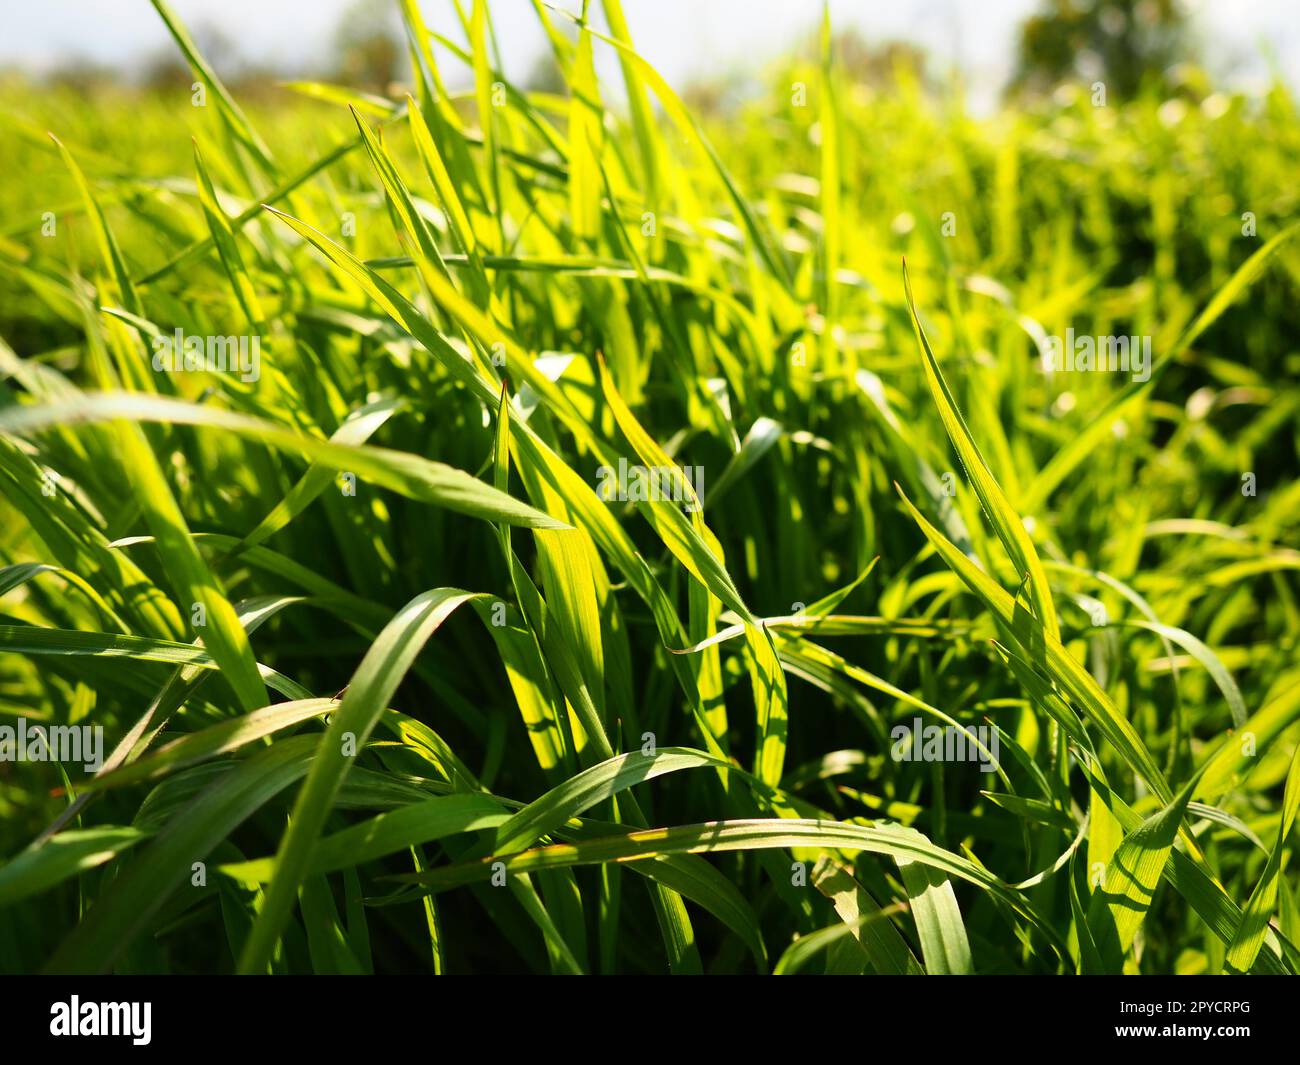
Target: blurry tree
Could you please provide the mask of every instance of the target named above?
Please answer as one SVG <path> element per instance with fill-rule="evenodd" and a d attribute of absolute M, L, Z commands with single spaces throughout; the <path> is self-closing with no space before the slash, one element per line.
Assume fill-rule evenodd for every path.
<path fill-rule="evenodd" d="M 873 43 L 854 28 L 834 31 L 830 44 L 835 66 L 850 82 L 868 85 L 876 89 L 891 89 L 905 83 L 927 88 L 934 88 L 927 74 L 927 53 L 923 47 L 908 41 L 889 40 Z M 765 89 L 763 83 L 741 69 L 725 73 L 716 72 L 688 83 L 680 95 L 692 111 L 707 115 L 722 115 L 734 112 Z M 822 48 L 820 33 L 815 30 L 807 35 L 795 51 L 778 64 L 778 80 L 788 83 L 801 81 L 821 64 Z"/>
<path fill-rule="evenodd" d="M 745 102 L 754 98 L 763 91 L 761 84 L 737 71 L 712 73 L 705 77 L 692 78 L 684 86 L 680 94 L 683 101 L 692 112 L 705 117 L 718 117 L 734 114 Z"/>
<path fill-rule="evenodd" d="M 146 58 L 143 62 L 138 81 L 144 88 L 155 91 L 187 90 L 194 80 L 194 76 L 182 53 L 170 42 Z M 237 46 L 231 35 L 211 22 L 202 22 L 191 28 L 191 34 L 199 51 L 224 80 L 230 80 L 235 74 L 239 59 Z"/>
<path fill-rule="evenodd" d="M 1021 25 L 1016 74 L 1010 91 L 1045 91 L 1063 81 L 1081 78 L 1104 83 L 1108 92 L 1120 98 L 1132 97 L 1145 79 L 1165 80 L 1166 72 L 1191 52 L 1188 15 L 1181 0 L 1044 0 L 1042 10 Z"/>
<path fill-rule="evenodd" d="M 344 11 L 335 30 L 334 43 L 338 58 L 338 77 L 348 85 L 384 94 L 397 75 L 405 56 L 402 34 L 396 14 L 399 6 L 389 0 L 356 0 Z"/>
<path fill-rule="evenodd" d="M 921 84 L 926 84 L 926 51 L 920 46 L 908 41 L 888 40 L 873 45 L 854 28 L 833 33 L 831 49 L 838 67 L 843 70 L 852 81 L 868 84 L 876 88 L 886 88 L 894 85 L 902 78 Z M 814 61 L 820 56 L 820 42 L 815 36 L 807 48 Z"/>
<path fill-rule="evenodd" d="M 44 80 L 51 86 L 71 89 L 81 96 L 88 99 L 115 83 L 117 76 L 115 68 L 109 65 L 99 63 L 79 55 L 72 55 L 62 60 L 47 72 Z"/>
<path fill-rule="evenodd" d="M 568 84 L 552 50 L 547 50 L 538 55 L 531 67 L 524 81 L 524 86 L 528 91 L 564 95 L 568 90 Z"/>
<path fill-rule="evenodd" d="M 190 31 L 198 50 L 213 68 L 226 86 L 241 101 L 269 101 L 281 93 L 279 83 L 285 76 L 284 70 L 277 68 L 272 61 L 251 59 L 241 53 L 237 39 L 220 27 L 210 22 L 196 24 Z M 144 59 L 137 81 L 146 90 L 168 93 L 179 90 L 188 94 L 195 79 L 194 73 L 180 51 L 170 42 Z"/>
<path fill-rule="evenodd" d="M 172 46 L 157 51 L 146 57 L 141 64 L 140 83 L 144 88 L 160 92 L 186 88 L 193 82 L 193 75 L 188 65 Z"/>

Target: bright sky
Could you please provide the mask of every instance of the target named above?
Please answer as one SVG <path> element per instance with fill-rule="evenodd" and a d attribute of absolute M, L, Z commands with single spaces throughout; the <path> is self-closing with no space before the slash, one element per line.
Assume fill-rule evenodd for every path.
<path fill-rule="evenodd" d="M 751 71 L 786 50 L 818 23 L 820 0 L 623 0 L 636 47 L 675 85 L 710 75 Z M 940 65 L 959 64 L 976 97 L 991 98 L 1009 73 L 1017 25 L 1038 7 L 1036 0 L 830 0 L 833 25 L 857 27 L 869 40 L 908 39 L 924 45 Z M 126 69 L 169 45 L 163 26 L 148 0 L 0 0 L 7 32 L 0 39 L 0 66 L 13 64 L 39 70 L 77 56 Z M 207 23 L 225 32 L 241 55 L 291 72 L 328 66 L 333 29 L 351 0 L 170 0 L 174 8 L 191 27 Z M 1212 68 L 1236 87 L 1257 88 L 1269 74 L 1268 55 L 1294 86 L 1300 86 L 1300 0 L 1191 0 L 1195 24 Z M 546 45 L 530 0 L 494 0 L 491 6 L 508 73 L 523 78 Z M 428 23 L 460 39 L 452 0 L 420 0 Z M 556 6 L 577 9 L 581 0 L 556 0 Z M 603 70 L 615 74 L 615 58 L 605 55 Z"/>

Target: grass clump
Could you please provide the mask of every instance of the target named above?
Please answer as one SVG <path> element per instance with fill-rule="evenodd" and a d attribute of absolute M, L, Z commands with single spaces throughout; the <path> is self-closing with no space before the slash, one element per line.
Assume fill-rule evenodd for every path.
<path fill-rule="evenodd" d="M 0 762 L 0 965 L 7 971 L 226 972 L 1294 972 L 1300 931 L 1290 859 L 1300 784 L 1299 551 L 1296 196 L 1300 127 L 1289 95 L 1093 104 L 1081 94 L 978 121 L 902 85 L 887 95 L 855 83 L 832 53 L 788 66 L 737 124 L 692 111 L 635 50 L 616 0 L 603 2 L 607 33 L 541 5 L 568 94 L 526 93 L 498 71 L 486 5 L 474 3 L 452 39 L 404 2 L 411 95 L 388 98 L 301 84 L 291 102 L 240 108 L 163 0 L 155 1 L 207 102 L 153 96 L 86 105 L 9 86 L 0 142 L 13 161 L 0 241 L 1 723 L 104 742 L 99 770 L 29 756 Z M 1052 343 L 1082 338 L 1135 360 L 1125 373 L 1051 363 Z M 596 79 L 598 53 L 618 57 L 621 86 Z M 446 91 L 454 68 L 472 71 L 472 92 Z"/>

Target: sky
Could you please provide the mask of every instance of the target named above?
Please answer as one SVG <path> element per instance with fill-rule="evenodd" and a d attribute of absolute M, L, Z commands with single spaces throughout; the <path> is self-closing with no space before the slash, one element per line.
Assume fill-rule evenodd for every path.
<path fill-rule="evenodd" d="M 710 76 L 752 73 L 802 39 L 819 21 L 820 0 L 623 0 L 635 46 L 676 86 Z M 962 71 L 973 97 L 992 100 L 1010 73 L 1018 24 L 1039 6 L 1037 0 L 829 0 L 833 26 L 856 28 L 870 40 L 904 39 L 924 45 L 941 73 L 955 65 Z M 170 45 L 163 25 L 148 0 L 0 0 L 7 32 L 0 39 L 0 67 L 14 65 L 39 72 L 78 56 L 130 72 Z M 208 24 L 224 32 L 241 57 L 293 73 L 328 68 L 335 25 L 352 0 L 169 0 L 190 27 Z M 1194 23 L 1212 70 L 1237 89 L 1258 90 L 1270 74 L 1266 51 L 1293 86 L 1300 87 L 1300 0 L 1190 0 Z M 491 6 L 508 75 L 523 78 L 547 46 L 530 0 L 494 0 Z M 451 0 L 419 0 L 429 25 L 460 39 Z M 601 73 L 616 80 L 616 58 L 606 53 Z M 579 9 L 580 0 L 555 0 L 555 7 Z"/>

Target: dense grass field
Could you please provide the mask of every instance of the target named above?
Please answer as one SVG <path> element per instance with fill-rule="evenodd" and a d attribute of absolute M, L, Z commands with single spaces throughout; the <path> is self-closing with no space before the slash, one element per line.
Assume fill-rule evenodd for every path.
<path fill-rule="evenodd" d="M 1121 102 L 1082 85 L 981 118 L 901 77 L 887 89 L 857 81 L 823 26 L 821 54 L 792 55 L 735 114 L 688 105 L 634 49 L 618 0 L 600 0 L 609 33 L 539 4 L 568 91 L 526 92 L 498 69 L 487 5 L 466 2 L 464 25 L 425 26 L 415 0 L 401 0 L 411 62 L 406 96 L 303 83 L 240 106 L 163 0 L 155 1 L 195 79 L 183 92 L 74 91 L 0 82 L 0 647 L 0 969 L 8 972 L 743 973 L 1293 973 L 1300 963 L 1295 824 L 1300 781 L 1300 115 L 1285 88 L 1252 99 L 1186 86 Z M 1129 355 L 1127 370 L 1074 359 L 1080 339 Z M 622 83 L 598 81 L 593 56 L 617 55 Z"/>

